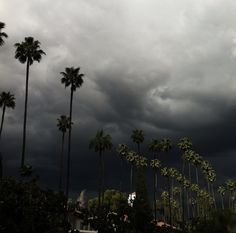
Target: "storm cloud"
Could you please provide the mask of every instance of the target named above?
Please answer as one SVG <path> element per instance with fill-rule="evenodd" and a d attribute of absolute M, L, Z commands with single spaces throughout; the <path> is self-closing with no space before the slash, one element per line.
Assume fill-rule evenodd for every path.
<path fill-rule="evenodd" d="M 91 192 L 96 191 L 97 161 L 96 153 L 88 150 L 89 141 L 101 127 L 112 136 L 114 144 L 125 142 L 133 146 L 129 136 L 134 128 L 143 129 L 146 135 L 145 146 L 150 138 L 170 137 L 176 142 L 179 137 L 188 136 L 193 140 L 194 148 L 212 162 L 218 175 L 225 178 L 235 176 L 233 165 L 235 160 L 236 146 L 234 136 L 236 129 L 235 121 L 236 117 L 236 20 L 235 16 L 236 2 L 232 0 L 183 0 L 179 1 L 169 0 L 164 1 L 150 0 L 146 1 L 136 0 L 125 1 L 101 0 L 66 0 L 29 0 L 25 1 L 3 0 L 0 6 L 1 21 L 6 23 L 5 31 L 9 36 L 4 46 L 0 48 L 0 89 L 14 93 L 16 98 L 16 110 L 7 110 L 2 142 L 5 168 L 5 174 L 15 175 L 20 162 L 25 82 L 25 66 L 14 59 L 14 43 L 23 41 L 25 36 L 32 36 L 41 42 L 41 47 L 47 54 L 40 63 L 30 67 L 29 97 L 26 162 L 32 164 L 40 176 L 43 184 L 56 189 L 58 170 L 58 157 L 60 149 L 60 135 L 56 126 L 56 118 L 69 112 L 69 91 L 60 84 L 60 72 L 71 66 L 80 67 L 85 76 L 83 86 L 75 93 L 73 119 L 72 162 L 72 184 L 71 191 L 75 193 L 86 187 Z M 108 179 L 107 186 L 119 188 L 120 162 L 114 150 L 106 155 Z M 174 154 L 172 158 L 168 158 L 168 163 L 178 165 L 181 155 Z M 129 174 L 127 168 L 124 174 Z"/>

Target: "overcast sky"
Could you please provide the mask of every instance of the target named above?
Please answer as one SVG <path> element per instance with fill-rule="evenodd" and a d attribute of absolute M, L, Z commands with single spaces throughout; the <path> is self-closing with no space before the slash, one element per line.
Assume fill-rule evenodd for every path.
<path fill-rule="evenodd" d="M 41 42 L 41 47 L 46 53 L 41 62 L 30 67 L 29 96 L 27 135 L 26 163 L 32 164 L 46 186 L 56 189 L 58 181 L 58 168 L 61 136 L 56 127 L 58 117 L 69 112 L 69 89 L 65 89 L 60 82 L 60 73 L 67 67 L 80 67 L 85 76 L 83 86 L 75 92 L 74 104 L 72 142 L 72 181 L 71 192 L 76 193 L 85 187 L 91 192 L 96 191 L 97 165 L 97 155 L 88 149 L 89 141 L 101 127 L 112 136 L 114 145 L 124 142 L 128 143 L 133 147 L 129 136 L 134 128 L 143 129 L 145 133 L 144 151 L 148 141 L 152 138 L 171 137 L 175 143 L 182 136 L 190 136 L 196 150 L 211 161 L 215 168 L 219 179 L 235 178 L 236 150 L 236 78 L 236 0 L 230 0 L 118 0 L 49 0 L 2 0 L 0 4 L 0 21 L 7 23 L 4 31 L 9 35 L 4 46 L 0 48 L 0 91 L 10 91 L 16 95 L 16 110 L 7 110 L 3 134 L 3 154 L 6 174 L 13 175 L 20 164 L 25 85 L 25 66 L 14 59 L 14 43 L 23 41 L 25 36 L 32 36 Z M 120 161 L 114 151 L 106 154 L 106 182 L 108 187 L 119 187 Z M 180 153 L 174 152 L 166 163 L 178 166 L 180 162 Z"/>

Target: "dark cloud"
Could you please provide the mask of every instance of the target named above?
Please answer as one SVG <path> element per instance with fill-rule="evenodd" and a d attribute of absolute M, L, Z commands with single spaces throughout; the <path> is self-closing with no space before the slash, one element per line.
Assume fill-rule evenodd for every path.
<path fill-rule="evenodd" d="M 188 136 L 192 139 L 196 150 L 211 160 L 222 180 L 235 175 L 232 166 L 236 149 L 234 140 L 236 109 L 235 54 L 235 2 L 231 0 L 204 1 L 200 0 L 196 2 L 185 0 L 180 2 L 166 1 L 118 1 L 63 1 L 8 1 L 4 0 L 0 9 L 1 21 L 6 23 L 6 31 L 9 36 L 0 52 L 0 88 L 14 93 L 16 97 L 16 110 L 7 110 L 2 142 L 5 170 L 5 174 L 16 175 L 16 169 L 20 163 L 24 100 L 25 66 L 14 59 L 14 43 L 22 41 L 25 36 L 32 35 L 41 42 L 42 49 L 47 53 L 40 64 L 35 63 L 30 70 L 29 98 L 26 161 L 32 164 L 41 178 L 41 183 L 48 187 L 57 188 L 58 166 L 61 138 L 56 126 L 56 119 L 61 115 L 69 112 L 69 89 L 65 89 L 60 83 L 60 73 L 67 66 L 79 66 L 85 75 L 83 87 L 76 91 L 74 100 L 72 154 L 71 191 L 74 195 L 85 187 L 92 193 L 97 189 L 97 154 L 88 149 L 89 140 L 95 135 L 97 129 L 103 128 L 111 134 L 115 145 L 121 142 L 127 143 L 132 147 L 130 135 L 134 128 L 140 128 L 145 131 L 145 146 L 151 137 L 171 137 L 176 143 L 179 137 Z M 106 155 L 107 186 L 120 187 L 121 167 L 119 159 L 114 150 Z M 180 167 L 180 152 L 175 148 L 171 157 L 161 156 L 166 163 Z M 126 163 L 123 176 L 129 176 L 129 167 Z M 128 189 L 128 177 L 123 188 Z M 144 145 L 142 150 L 150 156 Z"/>

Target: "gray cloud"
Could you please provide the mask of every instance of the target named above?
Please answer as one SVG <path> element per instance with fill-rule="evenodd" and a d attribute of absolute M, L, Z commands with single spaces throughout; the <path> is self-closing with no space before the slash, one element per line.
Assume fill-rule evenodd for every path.
<path fill-rule="evenodd" d="M 162 1 L 102 1 L 88 0 L 31 1 L 3 0 L 0 11 L 1 21 L 5 22 L 9 38 L 0 50 L 0 90 L 10 90 L 16 95 L 16 109 L 7 111 L 3 135 L 4 160 L 7 174 L 15 174 L 15 168 L 20 162 L 25 76 L 25 66 L 14 59 L 14 43 L 22 41 L 25 36 L 32 35 L 41 42 L 42 49 L 47 53 L 40 64 L 35 63 L 30 69 L 29 114 L 27 142 L 27 160 L 34 165 L 44 184 L 56 187 L 58 156 L 60 148 L 60 134 L 56 127 L 56 119 L 69 111 L 69 90 L 60 85 L 60 73 L 66 66 L 81 66 L 81 71 L 85 74 L 84 85 L 76 92 L 74 102 L 73 150 L 72 159 L 72 191 L 76 192 L 86 187 L 91 191 L 96 190 L 96 154 L 88 149 L 89 140 L 94 136 L 97 129 L 102 128 L 112 135 L 115 144 L 123 141 L 131 144 L 129 135 L 134 128 L 142 128 L 146 135 L 146 142 L 152 137 L 170 136 L 175 141 L 182 136 L 188 136 L 192 138 L 196 149 L 211 160 L 222 177 L 235 176 L 234 172 L 230 165 L 235 151 L 234 134 L 235 130 L 236 76 L 235 64 L 236 48 L 236 25 L 235 14 L 236 4 L 233 0 L 197 1 L 182 0 L 177 2 L 172 0 Z M 108 167 L 112 167 L 114 178 L 106 180 L 109 185 L 119 187 L 119 160 L 112 151 L 107 157 L 107 173 L 112 172 Z M 172 164 L 179 164 L 179 157 L 173 157 L 167 161 Z M 222 169 L 223 160 L 227 173 Z M 128 174 L 127 166 L 124 174 Z"/>

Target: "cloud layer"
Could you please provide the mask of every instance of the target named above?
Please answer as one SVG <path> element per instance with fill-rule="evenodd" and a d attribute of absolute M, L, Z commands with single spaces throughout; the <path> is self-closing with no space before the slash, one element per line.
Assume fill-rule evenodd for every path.
<path fill-rule="evenodd" d="M 15 169 L 20 162 L 25 76 L 25 66 L 14 59 L 14 43 L 22 41 L 25 36 L 32 36 L 39 40 L 42 48 L 47 54 L 39 64 L 34 64 L 30 69 L 29 110 L 27 145 L 27 161 L 35 166 L 45 185 L 56 187 L 58 167 L 58 156 L 60 148 L 60 134 L 56 127 L 56 119 L 62 114 L 67 114 L 69 107 L 69 91 L 60 84 L 60 72 L 69 66 L 79 66 L 85 75 L 84 84 L 75 94 L 74 113 L 72 168 L 72 191 L 77 192 L 85 187 L 92 191 L 96 190 L 96 174 L 97 170 L 96 155 L 88 149 L 89 140 L 94 136 L 97 129 L 102 128 L 112 135 L 115 144 L 123 141 L 129 143 L 131 131 L 135 128 L 142 128 L 147 136 L 146 142 L 152 137 L 160 138 L 166 136 L 172 137 L 175 142 L 181 136 L 191 136 L 196 149 L 209 158 L 223 177 L 234 176 L 232 165 L 236 148 L 234 140 L 236 111 L 236 58 L 236 21 L 235 16 L 236 2 L 232 0 L 206 0 L 192 1 L 186 0 L 176 1 L 172 0 L 162 1 L 151 0 L 145 1 L 75 0 L 39 1 L 33 0 L 29 1 L 3 0 L 0 10 L 1 20 L 6 23 L 5 31 L 9 36 L 4 46 L 0 48 L 0 90 L 9 90 L 16 95 L 16 109 L 7 112 L 4 128 L 3 145 L 6 173 L 15 175 Z M 114 152 L 107 156 L 107 172 L 114 172 L 113 179 L 107 180 L 108 185 L 119 187 L 119 161 Z M 174 164 L 181 158 L 178 154 L 168 162 Z"/>

